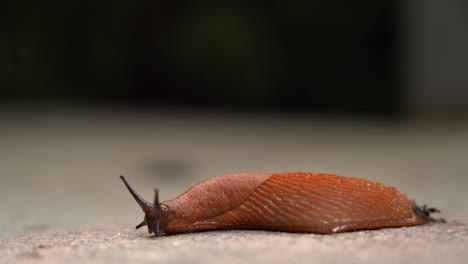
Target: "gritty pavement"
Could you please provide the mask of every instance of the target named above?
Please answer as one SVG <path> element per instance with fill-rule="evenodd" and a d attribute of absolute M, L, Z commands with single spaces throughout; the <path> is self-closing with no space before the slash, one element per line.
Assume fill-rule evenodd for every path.
<path fill-rule="evenodd" d="M 73 109 L 35 108 L 31 109 L 5 108 L 0 113 L 0 263 L 245 263 L 468 263 L 468 196 L 465 191 L 468 184 L 468 121 L 463 119 L 447 120 L 405 120 L 327 119 L 310 116 L 169 111 L 153 111 L 79 108 Z M 285 172 L 289 171 L 326 172 L 369 179 L 395 187 L 421 205 L 426 204 L 439 208 L 449 223 L 328 235 L 300 234 L 259 231 L 218 231 L 160 237 L 149 236 L 145 228 L 135 231 L 134 226 L 143 220 L 143 214 L 118 177 L 124 175 L 139 193 L 148 200 L 152 200 L 153 188 L 159 188 L 162 201 L 176 197 L 194 184 L 206 178 L 233 172 Z"/>
<path fill-rule="evenodd" d="M 415 227 L 387 229 L 372 231 L 362 231 L 331 235 L 298 234 L 262 231 L 222 231 L 197 233 L 160 237 L 150 236 L 146 233 L 121 226 L 108 226 L 79 229 L 75 231 L 36 233 L 9 238 L 0 239 L 0 258 L 3 263 L 21 263 L 25 262 L 50 263 L 204 263 L 365 263 L 466 263 L 468 256 L 468 224 L 453 221 L 447 224 L 433 224 Z"/>

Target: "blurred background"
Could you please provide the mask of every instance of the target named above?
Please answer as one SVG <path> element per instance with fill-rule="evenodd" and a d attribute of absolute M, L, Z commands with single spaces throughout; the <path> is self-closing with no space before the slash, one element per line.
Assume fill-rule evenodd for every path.
<path fill-rule="evenodd" d="M 0 15 L 0 234 L 47 230 L 53 228 L 69 228 L 92 224 L 139 222 L 143 216 L 116 176 L 124 174 L 149 201 L 155 186 L 160 187 L 163 200 L 174 197 L 201 179 L 230 172 L 322 171 L 367 178 L 395 186 L 417 200 L 439 207 L 451 215 L 468 216 L 466 188 L 468 165 L 468 6 L 464 0 L 440 1 L 381 1 L 357 0 L 269 2 L 235 1 L 195 4 L 189 1 L 117 1 L 109 2 L 81 1 L 76 3 L 48 0 L 39 2 L 23 0 L 3 3 Z"/>
<path fill-rule="evenodd" d="M 70 103 L 111 104 L 156 107 L 184 107 L 188 106 L 243 110 L 250 109 L 296 110 L 317 113 L 356 113 L 370 115 L 389 115 L 415 113 L 467 113 L 468 57 L 467 8 L 464 0 L 453 0 L 443 4 L 436 1 L 381 1 L 361 0 L 350 3 L 344 0 L 253 3 L 249 1 L 230 1 L 219 3 L 193 4 L 189 1 L 179 1 L 175 4 L 162 1 L 116 1 L 108 2 L 82 1 L 74 5 L 51 0 L 39 2 L 23 0 L 4 4 L 1 12 L 0 67 L 1 103 Z"/>

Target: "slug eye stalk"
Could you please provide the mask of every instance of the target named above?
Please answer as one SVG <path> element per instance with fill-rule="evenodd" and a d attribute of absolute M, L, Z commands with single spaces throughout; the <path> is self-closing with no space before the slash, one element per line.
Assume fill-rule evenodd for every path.
<path fill-rule="evenodd" d="M 152 209 L 151 215 L 153 219 L 156 219 L 156 226 L 157 227 L 153 228 L 153 231 L 156 236 L 160 236 L 161 235 L 160 230 L 160 222 L 159 220 L 162 215 L 161 209 L 159 201 L 159 191 L 158 189 L 154 189 L 155 194 L 153 206 L 153 211 Z"/>
<path fill-rule="evenodd" d="M 121 175 L 120 178 L 122 180 L 132 196 L 133 196 L 135 200 L 139 205 L 142 209 L 145 214 L 153 205 L 142 198 L 131 186 L 127 181 L 124 176 Z M 137 226 L 140 226 L 141 228 L 141 224 Z"/>

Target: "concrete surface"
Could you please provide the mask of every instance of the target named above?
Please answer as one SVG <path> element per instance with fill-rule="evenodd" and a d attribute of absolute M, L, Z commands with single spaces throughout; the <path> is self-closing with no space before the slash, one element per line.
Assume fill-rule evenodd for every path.
<path fill-rule="evenodd" d="M 468 165 L 468 123 L 464 120 L 417 120 L 395 121 L 352 119 L 328 119 L 306 116 L 188 112 L 111 110 L 107 109 L 31 109 L 5 108 L 0 113 L 0 263 L 46 262 L 51 263 L 127 263 L 131 262 L 150 263 L 224 262 L 293 263 L 466 263 L 468 248 L 468 197 L 466 193 Z M 450 223 L 407 228 L 359 232 L 328 236 L 255 231 L 236 231 L 210 232 L 158 238 L 149 238 L 145 230 L 132 229 L 144 218 L 141 212 L 118 178 L 122 173 L 143 197 L 151 201 L 154 187 L 160 188 L 161 200 L 173 198 L 201 179 L 231 172 L 280 172 L 305 171 L 327 172 L 365 178 L 396 187 L 421 204 L 438 207 Z"/>
<path fill-rule="evenodd" d="M 149 237 L 147 233 L 120 226 L 108 226 L 80 229 L 75 231 L 36 233 L 0 240 L 0 258 L 3 263 L 20 263 L 25 262 L 48 263 L 196 263 L 363 263 L 467 263 L 468 228 L 466 224 L 452 222 L 444 225 L 436 224 L 418 227 L 355 232 L 333 235 L 296 234 L 277 232 L 255 231 L 225 231 L 209 232 L 160 237 Z"/>

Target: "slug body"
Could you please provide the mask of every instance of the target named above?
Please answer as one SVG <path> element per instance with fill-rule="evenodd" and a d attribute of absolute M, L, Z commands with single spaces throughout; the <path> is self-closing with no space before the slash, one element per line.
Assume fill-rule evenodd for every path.
<path fill-rule="evenodd" d="M 208 179 L 197 184 L 181 195 L 171 200 L 159 203 L 157 189 L 154 204 L 146 202 L 132 189 L 123 176 L 120 177 L 142 208 L 145 215 L 144 221 L 136 227 L 147 225 L 149 233 L 157 235 L 224 229 L 253 229 L 326 234 L 357 230 L 418 225 L 437 220 L 430 217 L 430 213 L 440 212 L 434 208 L 419 207 L 404 194 L 400 193 L 393 187 L 389 187 L 379 183 L 357 178 L 321 173 L 296 172 L 292 173 L 264 174 L 252 173 L 231 174 Z"/>

